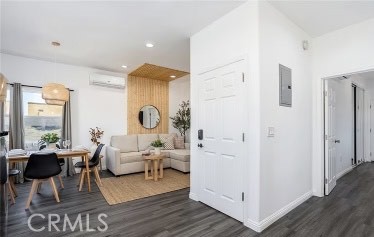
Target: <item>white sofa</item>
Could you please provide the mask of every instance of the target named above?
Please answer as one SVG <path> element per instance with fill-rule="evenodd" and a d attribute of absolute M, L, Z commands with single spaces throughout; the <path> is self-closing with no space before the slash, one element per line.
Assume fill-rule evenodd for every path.
<path fill-rule="evenodd" d="M 150 148 L 150 143 L 160 138 L 158 134 L 139 134 L 137 135 L 130 135 L 112 136 L 111 139 L 110 146 L 106 146 L 106 166 L 115 176 L 139 172 L 144 172 L 144 163 L 142 155 L 142 152 Z M 184 172 L 190 172 L 190 155 L 189 144 L 185 142 L 185 149 L 164 150 L 160 151 L 167 156 L 166 157 L 163 162 L 164 168 L 172 168 Z"/>

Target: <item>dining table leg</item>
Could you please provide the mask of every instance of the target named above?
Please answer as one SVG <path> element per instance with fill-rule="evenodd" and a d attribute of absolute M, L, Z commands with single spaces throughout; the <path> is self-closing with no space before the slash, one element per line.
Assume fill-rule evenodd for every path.
<path fill-rule="evenodd" d="M 87 182 L 88 188 L 88 192 L 91 192 L 90 178 L 89 165 L 89 161 L 87 153 L 84 158 L 85 158 L 86 172 L 87 170 L 86 174 L 87 172 L 87 180 L 88 184 Z"/>

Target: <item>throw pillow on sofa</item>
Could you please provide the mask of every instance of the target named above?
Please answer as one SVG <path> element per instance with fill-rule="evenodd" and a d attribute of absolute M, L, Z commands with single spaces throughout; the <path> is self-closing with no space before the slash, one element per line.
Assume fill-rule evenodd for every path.
<path fill-rule="evenodd" d="M 175 137 L 174 140 L 174 148 L 177 149 L 185 149 L 184 138 L 185 137 Z"/>
<path fill-rule="evenodd" d="M 164 145 L 164 148 L 162 149 L 168 150 L 172 150 L 176 149 L 174 147 L 174 137 L 176 137 L 172 134 L 160 134 L 159 137 L 162 143 L 163 141 Z"/>

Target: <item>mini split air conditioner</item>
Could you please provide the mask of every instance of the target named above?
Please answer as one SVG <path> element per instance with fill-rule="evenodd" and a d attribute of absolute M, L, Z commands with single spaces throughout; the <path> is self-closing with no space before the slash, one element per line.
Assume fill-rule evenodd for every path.
<path fill-rule="evenodd" d="M 94 85 L 99 86 L 112 88 L 123 89 L 125 88 L 125 78 L 123 77 L 110 76 L 108 75 L 93 73 L 95 74 L 90 74 L 90 79 L 89 77 L 90 85 Z"/>

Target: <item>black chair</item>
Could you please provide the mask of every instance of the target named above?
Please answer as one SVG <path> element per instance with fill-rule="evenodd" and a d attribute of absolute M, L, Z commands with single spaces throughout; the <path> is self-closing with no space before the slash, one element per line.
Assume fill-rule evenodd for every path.
<path fill-rule="evenodd" d="M 24 175 L 26 178 L 33 179 L 31 190 L 26 205 L 26 209 L 28 209 L 32 200 L 33 194 L 38 190 L 39 184 L 45 181 L 49 180 L 51 186 L 56 200 L 58 202 L 60 202 L 59 197 L 55 183 L 53 177 L 59 175 L 61 172 L 61 168 L 59 164 L 58 158 L 56 153 L 35 153 L 30 155 L 27 165 L 25 169 Z"/>
<path fill-rule="evenodd" d="M 58 175 L 58 177 L 60 184 L 61 188 L 64 189 L 64 186 L 61 175 Z M 61 167 L 64 165 L 65 165 L 65 160 L 66 159 L 62 158 L 57 159 L 59 160 L 59 163 Z M 39 151 L 40 151 L 46 148 L 46 145 L 42 144 L 44 145 L 42 145 L 39 147 Z M 56 148 L 60 149 L 60 145 L 56 143 Z M 41 184 L 38 188 L 38 192 L 40 190 Z"/>
<path fill-rule="evenodd" d="M 8 188 L 11 199 L 13 204 L 15 204 L 15 197 L 19 196 L 18 195 L 15 185 L 15 181 L 14 178 L 21 173 L 21 171 L 17 169 L 10 169 L 8 173 L 9 180 L 8 181 Z"/>
<path fill-rule="evenodd" d="M 100 144 L 97 148 L 93 156 L 89 161 L 89 168 L 88 172 L 86 169 L 86 165 L 84 161 L 78 162 L 75 165 L 76 168 L 80 168 L 81 169 L 80 176 L 79 191 L 81 191 L 83 186 L 84 181 L 86 172 L 89 176 L 92 168 L 94 172 L 96 178 L 96 182 L 101 186 L 102 184 L 97 167 L 99 164 L 101 157 L 100 159 L 100 154 L 104 144 Z"/>

